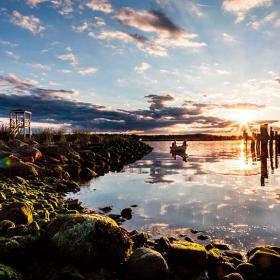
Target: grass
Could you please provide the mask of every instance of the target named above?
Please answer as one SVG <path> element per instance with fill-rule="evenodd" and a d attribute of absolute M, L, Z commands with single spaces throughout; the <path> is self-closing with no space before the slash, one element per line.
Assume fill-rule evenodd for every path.
<path fill-rule="evenodd" d="M 0 128 L 0 140 L 7 141 L 8 141 L 10 137 L 9 128 L 9 127 L 5 125 L 1 125 Z"/>
<path fill-rule="evenodd" d="M 118 141 L 136 137 L 137 136 L 122 134 L 98 134 L 93 132 L 89 130 L 75 130 L 71 133 L 67 132 L 62 129 L 41 129 L 32 135 L 31 139 L 39 143 L 44 143 L 48 144 L 53 143 L 62 143 L 69 142 L 81 145 L 82 146 L 90 144 L 98 144 L 109 145 L 113 143 L 114 141 Z M 6 125 L 0 125 L 0 140 L 7 141 L 11 138 L 9 132 L 9 127 Z M 23 135 L 19 135 L 17 138 L 24 141 Z"/>

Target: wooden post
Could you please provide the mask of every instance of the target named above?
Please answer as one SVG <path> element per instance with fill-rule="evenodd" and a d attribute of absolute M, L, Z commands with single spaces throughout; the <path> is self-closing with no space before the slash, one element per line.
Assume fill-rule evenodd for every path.
<path fill-rule="evenodd" d="M 279 132 L 275 131 L 275 136 L 274 134 L 275 140 L 275 167 L 277 170 L 278 166 L 278 133 Z"/>

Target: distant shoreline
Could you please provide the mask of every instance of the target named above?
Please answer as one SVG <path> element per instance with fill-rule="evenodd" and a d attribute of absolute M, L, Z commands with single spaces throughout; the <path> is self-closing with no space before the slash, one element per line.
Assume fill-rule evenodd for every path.
<path fill-rule="evenodd" d="M 175 141 L 173 140 L 180 141 L 185 141 L 183 140 L 192 141 L 223 141 L 242 140 L 242 136 L 222 136 L 218 135 L 200 134 L 193 134 L 191 135 L 136 135 L 144 141 Z"/>

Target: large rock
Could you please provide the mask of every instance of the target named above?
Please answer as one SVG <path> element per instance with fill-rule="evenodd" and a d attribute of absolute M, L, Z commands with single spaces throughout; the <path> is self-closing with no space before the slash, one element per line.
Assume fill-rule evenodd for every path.
<path fill-rule="evenodd" d="M 168 275 L 168 266 L 165 260 L 162 255 L 158 252 L 154 250 L 147 248 L 137 248 L 129 258 L 127 262 L 127 267 L 130 274 L 134 279 L 148 280 L 157 279 L 166 279 Z"/>
<path fill-rule="evenodd" d="M 10 139 L 8 142 L 8 146 L 12 148 L 18 148 L 26 146 L 27 146 L 29 145 L 17 139 Z"/>
<path fill-rule="evenodd" d="M 0 265 L 0 280 L 21 280 L 22 278 L 21 274 L 17 272 L 12 268 L 8 266 L 1 264 Z"/>
<path fill-rule="evenodd" d="M 277 273 L 279 277 L 280 259 L 280 254 L 275 250 L 270 249 L 266 247 L 259 247 L 259 248 L 249 255 L 249 262 L 255 265 L 258 269 L 266 274 L 273 275 Z M 271 279 L 275 279 L 277 278 L 273 278 Z"/>
<path fill-rule="evenodd" d="M 18 152 L 19 152 L 21 156 L 28 158 L 29 156 L 29 158 L 33 158 L 35 161 L 42 157 L 42 153 L 37 148 L 30 146 L 25 147 L 21 148 Z"/>
<path fill-rule="evenodd" d="M 28 178 L 32 177 L 33 178 L 38 176 L 38 172 L 36 167 L 37 166 L 31 163 L 27 163 L 20 161 L 19 162 L 12 164 L 9 169 L 9 172 L 11 176 L 19 176 L 24 178 Z"/>
<path fill-rule="evenodd" d="M 174 267 L 174 270 L 178 272 L 182 277 L 187 279 L 199 274 L 204 273 L 207 267 L 207 252 L 203 246 L 195 243 L 184 241 L 173 241 L 170 245 L 168 249 L 168 263 Z"/>
<path fill-rule="evenodd" d="M 6 141 L 0 140 L 0 150 L 8 150 L 9 148 L 5 142 Z"/>
<path fill-rule="evenodd" d="M 82 214 L 72 214 L 70 215 L 62 215 L 50 223 L 47 229 L 47 234 L 57 255 L 76 263 L 82 264 L 87 263 L 92 263 L 93 258 L 95 262 L 102 262 L 103 264 L 123 262 L 130 254 L 132 249 L 132 242 L 127 231 L 119 227 L 113 220 L 108 217 L 94 214 L 90 215 Z"/>
<path fill-rule="evenodd" d="M 16 224 L 29 224 L 33 222 L 33 217 L 31 209 L 28 204 L 21 202 L 16 202 L 5 206 L 0 212 L 0 221 L 7 220 L 9 220 Z"/>

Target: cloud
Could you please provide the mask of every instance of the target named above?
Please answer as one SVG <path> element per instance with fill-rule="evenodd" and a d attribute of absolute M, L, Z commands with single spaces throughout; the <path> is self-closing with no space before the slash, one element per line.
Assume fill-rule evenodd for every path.
<path fill-rule="evenodd" d="M 23 28 L 28 30 L 34 34 L 35 35 L 45 30 L 45 27 L 42 26 L 40 22 L 40 19 L 32 15 L 30 16 L 24 16 L 20 13 L 17 11 L 13 11 L 11 18 L 11 22 Z"/>
<path fill-rule="evenodd" d="M 275 11 L 258 20 L 256 19 L 253 20 L 248 23 L 248 26 L 250 26 L 254 29 L 257 30 L 259 29 L 268 23 L 273 22 L 273 21 L 277 22 L 276 17 L 277 19 L 278 13 Z"/>
<path fill-rule="evenodd" d="M 86 5 L 86 6 L 94 11 L 99 11 L 105 13 L 112 13 L 113 11 L 112 5 L 106 0 L 90 0 Z"/>
<path fill-rule="evenodd" d="M 33 67 L 33 68 L 45 71 L 50 71 L 51 69 L 52 68 L 48 65 L 37 63 L 33 64 L 30 65 Z"/>
<path fill-rule="evenodd" d="M 174 101 L 174 97 L 169 94 L 155 95 L 146 95 L 150 108 L 145 110 L 113 110 L 103 106 L 95 105 L 90 103 L 78 102 L 72 98 L 78 93 L 73 90 L 66 90 L 62 89 L 56 90 L 38 87 L 34 81 L 26 80 L 21 80 L 15 76 L 0 76 L 0 111 L 1 115 L 7 115 L 10 110 L 14 108 L 22 108 L 32 111 L 33 115 L 33 120 L 39 122 L 64 123 L 70 124 L 74 128 L 85 128 L 100 131 L 159 131 L 163 129 L 171 128 L 177 125 L 188 125 L 208 130 L 212 128 L 223 128 L 231 122 L 215 117 L 202 115 L 203 109 L 194 105 L 190 106 L 169 107 L 167 104 Z"/>
<path fill-rule="evenodd" d="M 39 4 L 47 1 L 49 0 L 27 0 L 27 4 L 32 7 L 35 7 Z"/>
<path fill-rule="evenodd" d="M 0 91 L 4 92 L 6 94 L 11 95 L 9 94 L 20 96 L 37 96 L 43 99 L 53 98 L 70 99 L 79 94 L 78 93 L 78 92 L 74 90 L 65 90 L 61 89 L 57 90 L 52 89 L 48 89 L 37 87 L 38 81 L 32 80 L 22 80 L 15 75 L 11 73 L 8 77 L 1 75 L 0 76 Z"/>
<path fill-rule="evenodd" d="M 70 62 L 71 65 L 74 66 L 78 64 L 78 60 L 76 56 L 72 53 L 71 49 L 66 50 L 69 52 L 65 54 L 55 56 L 57 57 L 57 58 L 63 61 L 67 61 Z"/>
<path fill-rule="evenodd" d="M 227 33 L 223 33 L 222 36 L 222 40 L 223 38 L 224 43 L 230 44 L 234 44 L 239 42 L 231 35 Z"/>
<path fill-rule="evenodd" d="M 72 0 L 51 0 L 51 2 L 53 5 L 55 9 L 57 9 L 59 14 L 63 15 L 67 15 L 73 12 L 74 11 L 73 6 Z"/>
<path fill-rule="evenodd" d="M 19 45 L 19 44 L 8 41 L 2 40 L 0 40 L 0 45 L 5 45 L 11 47 L 18 47 Z"/>
<path fill-rule="evenodd" d="M 235 14 L 237 18 L 235 22 L 238 23 L 244 20 L 249 11 L 256 8 L 260 7 L 271 6 L 273 2 L 273 0 L 225 0 L 223 2 L 223 9 L 228 12 Z"/>
<path fill-rule="evenodd" d="M 16 59 L 16 60 L 20 58 L 20 56 L 11 51 L 5 51 L 6 56 L 10 57 L 11 58 Z"/>
<path fill-rule="evenodd" d="M 88 35 L 89 36 L 95 39 L 100 40 L 112 40 L 119 41 L 127 43 L 136 43 L 137 48 L 142 51 L 154 56 L 160 56 L 158 57 L 167 56 L 167 51 L 165 48 L 158 45 L 153 42 L 146 37 L 138 34 L 130 34 L 125 32 L 119 31 L 107 30 L 103 30 L 98 33 L 89 32 Z"/>
<path fill-rule="evenodd" d="M 78 73 L 82 75 L 92 75 L 96 73 L 97 71 L 97 69 L 92 67 L 87 67 L 89 68 L 85 67 L 82 67 L 78 68 Z"/>
<path fill-rule="evenodd" d="M 204 17 L 205 15 L 202 9 L 202 5 L 192 2 L 194 1 L 184 0 L 156 0 L 156 3 L 161 6 L 164 7 L 169 7 L 171 8 L 176 7 L 177 11 L 183 11 L 185 14 L 186 12 L 190 15 L 194 15 L 198 17 Z"/>
<path fill-rule="evenodd" d="M 101 27 L 101 26 L 105 26 L 106 24 L 104 19 L 100 17 L 94 17 L 95 22 L 96 26 Z"/>
<path fill-rule="evenodd" d="M 90 25 L 86 20 L 85 22 L 84 22 L 80 25 L 75 27 L 74 25 L 73 28 L 74 31 L 79 33 L 87 31 L 89 29 Z"/>
<path fill-rule="evenodd" d="M 150 103 L 150 109 L 153 110 L 158 109 L 162 109 L 167 102 L 171 102 L 175 100 L 174 97 L 169 94 L 163 95 L 159 95 L 151 94 L 144 97 L 148 100 L 148 103 Z"/>
<path fill-rule="evenodd" d="M 206 44 L 202 42 L 191 41 L 198 36 L 197 35 L 186 31 L 175 24 L 162 12 L 158 11 L 149 11 L 143 10 L 137 11 L 131 8 L 126 7 L 121 9 L 115 14 L 114 18 L 124 25 L 134 28 L 144 32 L 155 33 L 158 37 L 150 40 L 162 48 L 169 47 L 197 48 L 205 46 Z"/>
<path fill-rule="evenodd" d="M 32 7 L 36 7 L 39 4 L 46 2 L 50 2 L 54 8 L 58 10 L 58 13 L 62 15 L 66 15 L 72 13 L 74 9 L 73 10 L 73 5 L 72 0 L 27 0 L 27 4 Z"/>
<path fill-rule="evenodd" d="M 151 65 L 145 62 L 142 62 L 140 65 L 135 67 L 134 70 L 138 73 L 140 74 L 145 72 L 146 71 L 151 68 Z"/>

